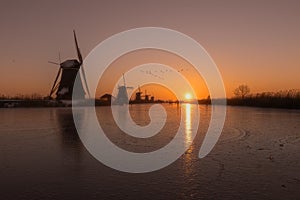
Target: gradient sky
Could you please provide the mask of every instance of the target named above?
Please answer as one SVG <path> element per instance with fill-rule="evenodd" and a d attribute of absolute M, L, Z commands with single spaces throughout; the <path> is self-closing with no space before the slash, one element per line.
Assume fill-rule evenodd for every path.
<path fill-rule="evenodd" d="M 277 1 L 273 0 L 255 1 L 164 1 L 160 0 L 154 1 L 62 1 L 54 0 L 44 1 L 32 0 L 22 1 L 12 0 L 8 1 L 2 0 L 0 8 L 0 58 L 1 62 L 0 85 L 0 94 L 13 95 L 20 93 L 24 94 L 39 93 L 45 95 L 49 92 L 57 71 L 57 66 L 48 64 L 48 60 L 57 61 L 59 50 L 63 59 L 76 57 L 72 34 L 72 30 L 76 28 L 79 43 L 83 56 L 87 55 L 97 44 L 113 34 L 132 28 L 150 26 L 164 27 L 176 30 L 186 34 L 198 41 L 209 53 L 219 68 L 224 80 L 227 93 L 230 97 L 235 87 L 244 83 L 249 85 L 252 92 L 273 91 L 288 89 L 300 89 L 300 25 L 300 1 Z"/>

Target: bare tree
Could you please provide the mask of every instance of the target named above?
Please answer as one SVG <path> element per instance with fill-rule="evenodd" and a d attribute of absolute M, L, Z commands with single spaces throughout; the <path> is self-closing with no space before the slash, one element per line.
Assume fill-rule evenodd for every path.
<path fill-rule="evenodd" d="M 249 89 L 248 85 L 243 84 L 239 86 L 234 90 L 234 92 L 235 96 L 240 98 L 244 99 L 244 97 L 250 93 L 250 87 Z"/>

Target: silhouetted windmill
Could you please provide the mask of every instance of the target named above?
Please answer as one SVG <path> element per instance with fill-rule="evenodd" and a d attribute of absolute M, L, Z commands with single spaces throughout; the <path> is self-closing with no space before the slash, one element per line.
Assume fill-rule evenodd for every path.
<path fill-rule="evenodd" d="M 72 97 L 73 87 L 77 74 L 81 68 L 81 74 L 79 72 L 80 80 L 81 80 L 78 86 L 78 92 L 76 92 L 75 100 L 76 99 L 84 99 L 85 97 L 85 91 L 83 87 L 81 75 L 82 74 L 87 94 L 90 99 L 90 95 L 88 87 L 84 69 L 83 66 L 83 60 L 78 44 L 75 31 L 73 31 L 76 48 L 78 59 L 79 60 L 73 59 L 67 60 L 63 62 L 60 61 L 60 55 L 59 58 L 59 63 L 51 62 L 48 63 L 56 64 L 60 66 L 58 72 L 48 98 L 52 98 L 52 96 L 56 91 L 56 99 L 59 100 L 72 100 Z M 60 78 L 60 81 L 57 80 Z"/>
<path fill-rule="evenodd" d="M 136 92 L 135 102 L 138 103 L 142 102 L 142 97 L 141 99 L 142 95 L 142 93 L 139 85 L 138 87 L 138 92 Z"/>
<path fill-rule="evenodd" d="M 119 105 L 128 104 L 129 102 L 128 94 L 127 93 L 127 89 L 133 89 L 133 87 L 127 87 L 126 84 L 124 74 L 123 75 L 123 81 L 124 85 L 122 86 L 118 86 L 118 92 L 117 97 L 115 101 L 115 103 Z"/>

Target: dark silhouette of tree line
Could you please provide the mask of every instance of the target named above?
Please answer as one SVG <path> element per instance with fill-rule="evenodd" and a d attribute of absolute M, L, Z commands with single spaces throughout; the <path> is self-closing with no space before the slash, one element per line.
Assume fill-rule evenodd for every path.
<path fill-rule="evenodd" d="M 2 94 L 1 96 L 0 94 L 0 99 L 3 100 L 42 100 L 46 97 L 43 97 L 43 95 L 36 93 L 32 93 L 34 94 L 29 94 L 23 95 L 25 94 L 19 94 L 11 96 Z"/>
<path fill-rule="evenodd" d="M 258 107 L 279 108 L 300 109 L 300 90 L 294 89 L 275 92 L 265 92 L 253 94 L 250 94 L 250 88 L 246 85 L 240 85 L 239 87 L 234 90 L 235 97 L 227 100 L 227 104 L 230 105 L 251 106 Z"/>
<path fill-rule="evenodd" d="M 45 99 L 43 96 L 37 93 L 35 93 L 28 95 L 20 94 L 14 95 L 12 96 L 0 94 L 0 108 L 5 107 L 9 107 L 7 108 L 14 107 L 47 107 L 51 106 Z"/>

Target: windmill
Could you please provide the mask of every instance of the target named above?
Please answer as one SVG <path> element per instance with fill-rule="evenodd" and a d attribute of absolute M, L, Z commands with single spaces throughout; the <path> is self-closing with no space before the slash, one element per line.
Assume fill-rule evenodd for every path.
<path fill-rule="evenodd" d="M 133 89 L 133 87 L 127 87 L 126 84 L 124 74 L 123 75 L 123 86 L 118 86 L 118 92 L 117 97 L 115 101 L 115 103 L 119 105 L 127 104 L 129 103 L 128 92 L 127 94 L 127 89 Z"/>
<path fill-rule="evenodd" d="M 80 79 L 78 86 L 78 92 L 76 92 L 76 96 L 74 98 L 78 100 L 86 98 L 85 97 L 85 92 L 82 81 L 82 76 L 83 78 L 84 83 L 89 99 L 90 97 L 89 89 L 88 87 L 84 69 L 83 66 L 83 59 L 79 48 L 75 31 L 73 31 L 75 43 L 78 59 L 70 59 L 63 62 L 61 62 L 59 54 L 59 63 L 52 62 L 48 62 L 50 63 L 55 64 L 60 66 L 56 77 L 50 92 L 49 97 L 50 99 L 55 92 L 56 96 L 56 100 L 72 100 L 72 95 L 74 83 L 78 72 L 81 70 L 81 75 L 80 73 L 78 74 Z M 60 81 L 58 81 L 59 79 L 60 77 Z"/>
<path fill-rule="evenodd" d="M 138 88 L 138 92 L 136 92 L 136 96 L 134 101 L 138 103 L 142 102 L 142 97 L 141 99 L 142 95 L 142 93 L 139 85 Z"/>

